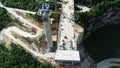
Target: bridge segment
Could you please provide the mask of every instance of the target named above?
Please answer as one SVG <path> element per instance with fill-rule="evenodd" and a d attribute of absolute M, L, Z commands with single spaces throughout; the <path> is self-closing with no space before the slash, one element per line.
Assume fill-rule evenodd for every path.
<path fill-rule="evenodd" d="M 77 51 L 77 44 L 76 44 L 77 42 L 75 40 L 74 25 L 75 25 L 74 16 L 74 0 L 65 0 L 62 2 L 62 6 L 61 13 L 62 13 L 60 17 L 59 31 L 58 34 L 58 45 L 55 57 L 56 62 L 60 63 L 61 64 L 73 65 L 74 64 L 79 63 L 80 59 L 79 51 Z"/>

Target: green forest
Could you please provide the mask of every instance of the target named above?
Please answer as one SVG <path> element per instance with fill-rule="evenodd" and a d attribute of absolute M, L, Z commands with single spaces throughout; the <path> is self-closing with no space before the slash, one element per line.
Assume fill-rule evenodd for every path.
<path fill-rule="evenodd" d="M 84 27 L 88 25 L 88 21 L 92 19 L 93 18 L 97 17 L 105 13 L 108 9 L 112 7 L 116 7 L 120 8 L 120 0 L 82 0 L 78 1 L 80 0 L 75 0 L 75 4 L 82 4 L 87 6 L 92 9 L 89 11 L 91 12 L 79 13 L 75 13 L 75 19 L 76 23 L 77 23 L 83 26 Z"/>
<path fill-rule="evenodd" d="M 49 64 L 42 64 L 36 60 L 28 53 L 20 47 L 16 46 L 18 45 L 12 44 L 11 43 L 12 49 L 13 50 L 7 50 L 9 49 L 5 48 L 4 44 L 0 44 L 0 68 L 53 68 L 53 66 Z M 95 17 L 99 16 L 106 12 L 108 8 L 115 6 L 120 7 L 120 0 L 75 0 L 75 4 L 80 4 L 85 5 L 91 8 L 90 12 L 82 13 L 75 13 L 75 21 L 79 24 L 83 25 L 83 26 L 87 25 L 87 22 L 91 19 Z M 35 11 L 39 10 L 38 9 L 37 4 L 38 6 L 39 1 L 46 1 L 44 0 L 0 0 L 0 2 L 1 2 L 6 6 L 16 8 L 28 10 Z M 10 22 L 14 21 L 10 18 L 5 10 L 5 9 L 0 8 L 0 30 L 3 30 L 1 29 Z M 32 17 L 39 18 L 35 16 L 34 16 Z M 52 1 L 54 0 L 50 0 Z"/>
<path fill-rule="evenodd" d="M 19 47 L 19 46 L 12 43 L 12 45 L 11 43 L 12 48 L 13 49 L 9 50 L 3 45 L 5 44 L 0 44 L 0 68 L 53 68 L 52 65 L 48 64 L 42 64 L 36 60 L 28 53 L 24 50 L 22 49 L 24 48 Z"/>

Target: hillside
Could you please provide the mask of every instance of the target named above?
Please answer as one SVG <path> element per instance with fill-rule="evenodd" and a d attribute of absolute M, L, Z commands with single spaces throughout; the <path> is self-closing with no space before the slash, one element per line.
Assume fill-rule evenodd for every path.
<path fill-rule="evenodd" d="M 120 54 L 119 49 L 120 48 L 118 45 L 120 45 L 119 41 L 119 37 L 118 37 L 120 33 L 119 30 L 120 29 L 118 24 L 120 23 L 120 0 L 84 0 L 75 0 L 75 4 L 80 4 L 85 5 L 91 8 L 90 12 L 80 13 L 75 13 L 75 20 L 78 24 L 82 25 L 85 29 L 83 41 L 83 45 L 86 49 L 86 52 L 94 59 L 96 63 L 110 57 L 120 57 L 118 54 Z M 0 59 L 1 57 L 0 63 L 0 67 L 5 68 L 41 68 L 53 68 L 53 66 L 49 64 L 42 64 L 40 63 L 36 60 L 32 58 L 30 54 L 25 52 L 21 47 L 19 47 L 15 44 L 11 44 L 12 48 L 12 50 L 8 50 L 4 45 L 6 44 L 0 44 Z M 38 10 L 38 4 L 40 0 L 0 0 L 4 5 L 10 7 L 23 9 L 27 10 L 36 11 Z M 5 10 L 0 8 L 0 32 L 8 23 L 12 22 L 16 22 L 10 18 Z M 39 21 L 39 17 L 36 15 L 32 16 L 38 21 Z M 107 52 L 110 52 L 109 51 L 114 54 L 111 55 L 116 55 L 114 56 L 110 56 L 111 54 Z M 115 48 L 114 47 L 114 45 L 117 45 Z M 105 48 L 103 47 L 106 45 L 107 45 Z M 103 51 L 99 50 L 102 49 L 103 49 Z M 109 27 L 105 27 L 108 26 L 109 24 Z M 107 42 L 107 43 L 104 42 L 108 41 Z M 108 53 L 107 56 L 106 53 Z M 104 56 L 102 55 L 103 53 L 104 55 Z M 106 49 L 109 48 L 111 49 Z M 105 37 L 106 35 L 106 39 Z M 112 49 L 113 47 L 114 49 Z M 104 41 L 101 41 L 102 40 Z M 110 40 L 112 41 L 109 41 Z M 113 41 L 115 42 L 112 42 Z M 116 50 L 118 51 L 115 51 Z"/>
<path fill-rule="evenodd" d="M 79 13 L 75 13 L 76 18 L 75 18 L 77 23 L 83 26 L 85 30 L 84 33 L 83 41 L 82 44 L 85 48 L 85 50 L 88 54 L 91 58 L 92 57 L 95 63 L 98 63 L 103 60 L 110 58 L 119 58 L 120 56 L 119 47 L 120 43 L 118 42 L 120 41 L 119 38 L 120 31 L 119 33 L 120 27 L 119 29 L 120 25 L 120 0 L 108 0 L 110 1 L 106 0 L 80 0 L 82 1 L 75 0 L 75 3 L 78 4 L 82 4 L 87 6 L 92 9 L 89 11 L 91 12 Z"/>
<path fill-rule="evenodd" d="M 1 57 L 0 63 L 0 67 L 5 68 L 46 68 L 50 67 L 48 68 L 53 68 L 53 66 L 49 64 L 42 64 L 35 59 L 28 53 L 22 48 L 15 44 L 11 44 L 12 48 L 13 49 L 9 50 L 5 47 L 5 44 L 0 44 L 0 56 L 1 54 L 0 59 Z M 18 1 L 14 0 L 0 0 L 0 2 L 1 2 L 6 6 L 16 8 L 28 10 L 35 11 L 39 10 L 38 9 L 37 4 L 38 6 L 38 1 L 36 0 L 37 1 L 33 0 L 30 1 L 26 0 L 16 0 Z M 16 22 L 16 21 L 11 19 L 5 9 L 1 9 L 0 7 L 0 32 L 8 23 L 12 22 Z M 38 16 L 37 16 L 32 16 L 35 17 L 37 20 Z"/>

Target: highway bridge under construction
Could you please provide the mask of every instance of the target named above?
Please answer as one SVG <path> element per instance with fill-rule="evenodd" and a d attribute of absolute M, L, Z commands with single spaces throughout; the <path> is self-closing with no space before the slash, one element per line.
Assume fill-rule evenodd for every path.
<path fill-rule="evenodd" d="M 13 8 L 7 7 L 1 4 L 0 2 L 0 7 L 3 8 L 8 11 L 8 13 L 13 19 L 13 17 L 21 22 L 22 26 L 21 27 L 23 26 L 28 29 L 30 30 L 28 31 L 26 31 L 22 29 L 20 29 L 20 27 L 15 26 L 11 26 L 6 28 L 1 31 L 0 36 L 0 41 L 3 42 L 7 43 L 6 45 L 10 44 L 12 42 L 21 46 L 22 47 L 34 57 L 39 61 L 43 63 L 47 63 L 48 62 L 56 66 L 56 68 L 61 68 L 61 66 L 63 67 L 80 68 L 80 60 L 81 62 L 80 54 L 80 50 L 78 50 L 78 45 L 76 44 L 79 44 L 82 38 L 84 29 L 78 25 L 75 24 L 74 15 L 74 0 L 62 0 L 61 4 L 62 4 L 60 15 L 59 23 L 58 24 L 56 29 L 58 29 L 56 34 L 54 36 L 52 32 L 53 32 L 51 25 L 52 22 L 54 24 L 52 20 L 56 20 L 55 19 L 49 19 L 50 15 L 54 12 L 50 9 L 50 5 L 47 3 L 42 4 L 42 8 L 39 9 L 38 12 L 35 12 L 29 11 Z M 27 18 L 23 17 L 24 15 L 25 14 L 34 14 L 32 15 L 38 14 L 40 17 L 43 23 L 43 26 L 42 24 L 34 23 L 30 20 Z M 35 40 L 35 41 L 31 42 L 26 42 L 29 40 Z M 40 39 L 44 40 L 45 41 L 40 41 L 38 39 Z M 36 44 L 36 39 L 37 40 L 38 40 L 38 44 Z M 54 43 L 55 41 L 56 43 L 56 44 Z M 49 21 L 51 20 L 51 22 Z M 23 14 L 20 14 L 21 13 Z"/>

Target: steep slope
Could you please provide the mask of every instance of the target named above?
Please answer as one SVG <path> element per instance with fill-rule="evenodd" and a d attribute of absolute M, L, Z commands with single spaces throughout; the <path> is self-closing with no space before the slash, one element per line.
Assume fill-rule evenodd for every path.
<path fill-rule="evenodd" d="M 120 43 L 119 44 L 120 40 L 119 38 L 120 38 L 119 34 L 120 36 L 120 30 L 119 32 L 120 28 L 120 9 L 116 7 L 111 7 L 113 8 L 108 9 L 108 11 L 102 15 L 96 18 L 94 18 L 90 21 L 88 26 L 85 28 L 84 41 L 84 45 L 86 49 L 86 50 L 91 57 L 97 62 L 98 62 L 105 59 L 110 58 L 119 58 L 120 56 L 120 51 L 119 53 L 120 45 L 119 47 Z"/>

